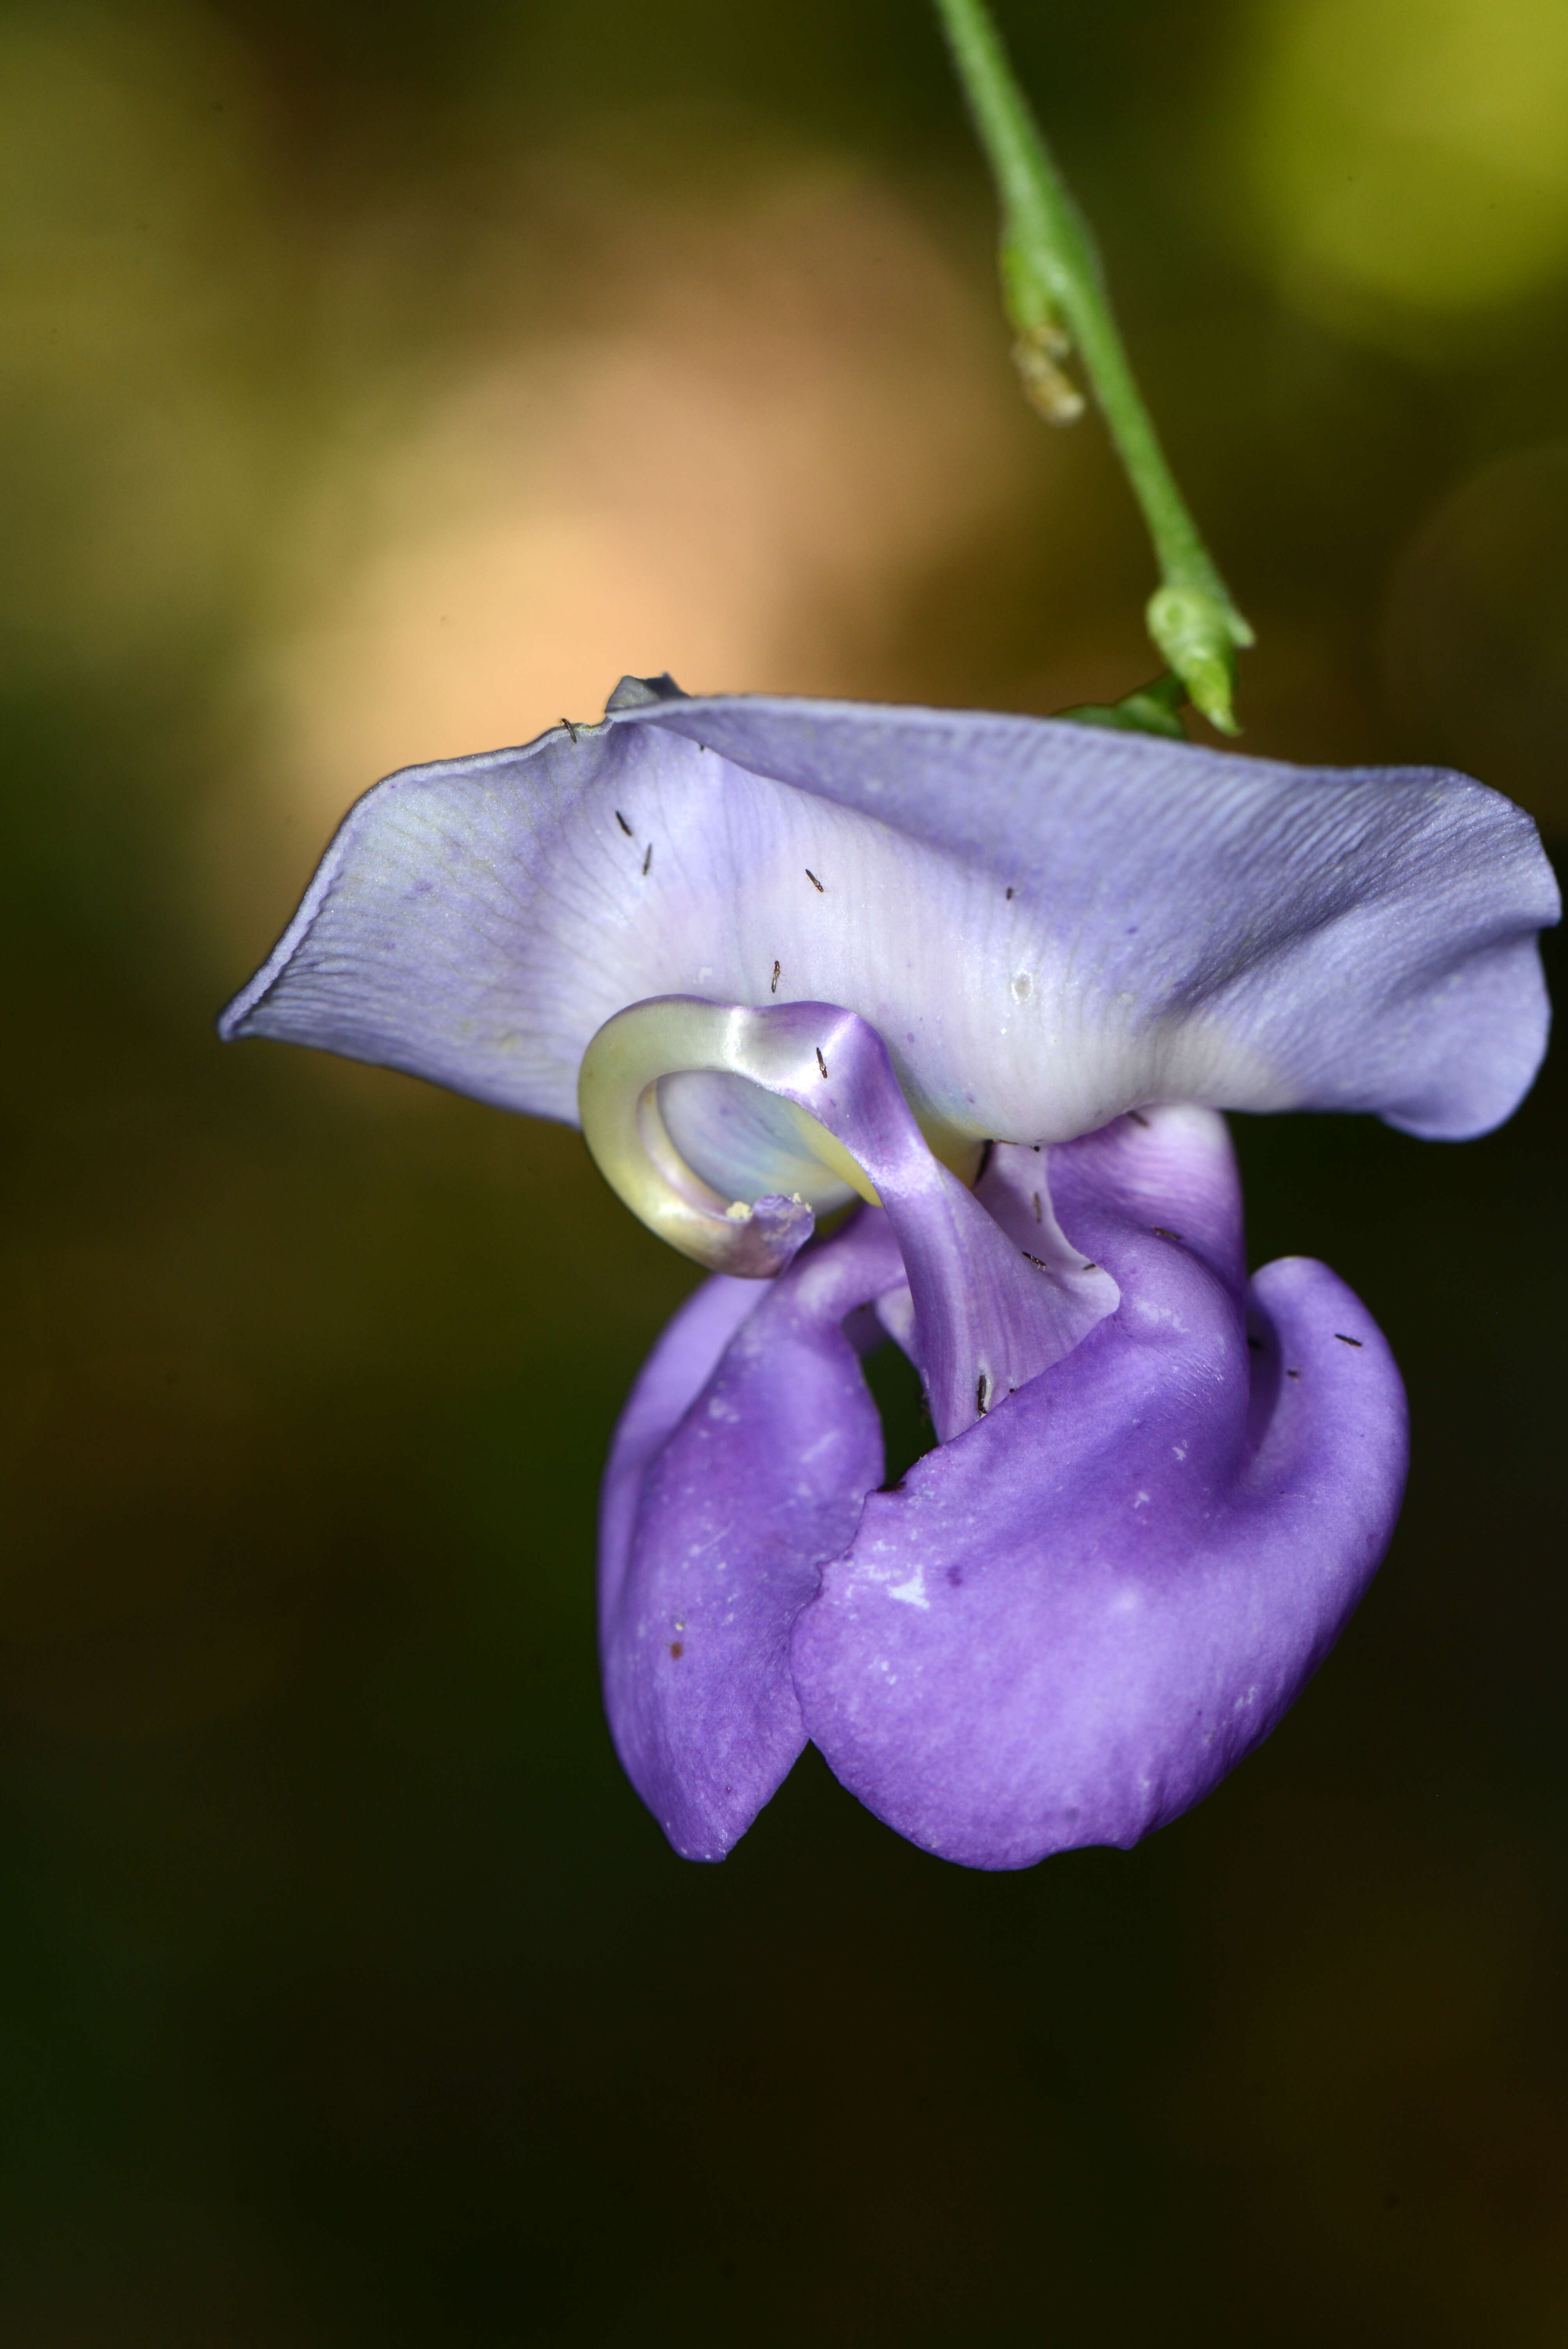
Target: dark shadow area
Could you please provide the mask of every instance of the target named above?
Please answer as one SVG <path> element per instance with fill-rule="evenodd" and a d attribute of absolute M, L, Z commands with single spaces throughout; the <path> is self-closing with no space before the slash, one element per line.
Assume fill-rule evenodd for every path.
<path fill-rule="evenodd" d="M 862 1369 L 881 1416 L 884 1444 L 884 1490 L 897 1485 L 918 1459 L 934 1447 L 936 1440 L 920 1377 L 902 1350 L 891 1341 L 879 1348 L 862 1361 Z"/>

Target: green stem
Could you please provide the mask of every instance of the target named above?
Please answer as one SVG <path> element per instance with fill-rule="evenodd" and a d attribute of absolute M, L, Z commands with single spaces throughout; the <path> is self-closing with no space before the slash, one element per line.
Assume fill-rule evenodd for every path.
<path fill-rule="evenodd" d="M 1002 208 L 1002 273 L 1007 309 L 1020 338 L 1016 355 L 1032 402 L 1053 420 L 1067 420 L 1081 405 L 1057 364 L 1075 344 L 1147 524 L 1162 583 L 1146 608 L 1150 636 L 1196 706 L 1218 729 L 1233 732 L 1233 693 L 1234 651 L 1253 640 L 1196 527 L 1165 459 L 1109 305 L 1091 236 L 1053 161 L 983 0 L 934 0 L 995 182 Z"/>

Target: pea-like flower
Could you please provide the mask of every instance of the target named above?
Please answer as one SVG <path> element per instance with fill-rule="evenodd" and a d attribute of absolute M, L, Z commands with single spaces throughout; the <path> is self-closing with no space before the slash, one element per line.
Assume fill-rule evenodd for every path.
<path fill-rule="evenodd" d="M 1537 1070 L 1548 1020 L 1535 934 L 1558 917 L 1557 894 L 1529 818 L 1480 784 L 1441 771 L 1313 771 L 1057 720 L 758 698 L 686 698 L 666 679 L 623 681 L 601 724 L 556 728 L 528 747 L 408 770 L 380 783 L 349 813 L 275 952 L 222 1017 L 223 1034 L 279 1037 L 406 1070 L 512 1110 L 580 1122 L 603 1174 L 650 1226 L 713 1271 L 656 1344 L 615 1433 L 601 1516 L 601 1624 L 606 1707 L 624 1767 L 679 1852 L 722 1857 L 810 1742 L 872 1811 L 926 1849 L 976 1867 L 1013 1868 L 1081 1844 L 1130 1845 L 1200 1798 L 1272 1728 L 1332 1644 L 1387 1548 L 1406 1475 L 1405 1397 L 1389 1350 L 1363 1307 L 1325 1266 L 1289 1258 L 1246 1278 L 1239 1190 L 1221 1110 L 1354 1109 L 1424 1137 L 1474 1136 L 1509 1115 Z M 891 1336 L 920 1371 L 938 1444 L 892 1489 L 861 1356 Z M 861 1200 L 827 1238 L 815 1221 Z"/>

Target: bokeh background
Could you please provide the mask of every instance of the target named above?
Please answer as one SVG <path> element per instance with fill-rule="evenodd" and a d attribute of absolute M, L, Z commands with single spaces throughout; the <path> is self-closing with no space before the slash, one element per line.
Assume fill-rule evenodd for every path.
<path fill-rule="evenodd" d="M 807 1761 L 722 1869 L 676 1862 L 615 1768 L 597 1698 L 589 1597 L 596 1470 L 627 1381 L 690 1277 L 603 1191 L 575 1137 L 305 1053 L 216 1046 L 211 1017 L 273 938 L 343 807 L 383 770 L 593 716 L 620 672 L 670 668 L 688 688 L 794 690 L 1047 710 L 1140 683 L 1148 556 L 1095 420 L 1049 434 L 1017 398 L 993 295 L 991 201 L 920 0 L 10 0 L 0 21 L 0 412 L 5 432 L 3 968 L 5 1316 L 0 1423 L 0 2338 L 20 2349 L 444 2349 L 727 2344 L 1553 2349 L 1568 2339 L 1563 1074 L 1553 1070 L 1507 1131 L 1467 1149 L 1419 1145 L 1358 1121 L 1239 1122 L 1255 1254 L 1320 1253 L 1359 1288 L 1407 1366 L 1417 1421 L 1412 1496 L 1388 1567 L 1306 1702 L 1207 1806 L 1130 1855 L 1091 1851 L 1004 1878 L 956 1872 L 898 1842 Z M 1003 22 L 1105 249 L 1125 328 L 1181 476 L 1261 640 L 1242 678 L 1247 749 L 1322 761 L 1449 760 L 1507 789 L 1568 839 L 1568 16 L 1558 0 L 1007 0 Z"/>

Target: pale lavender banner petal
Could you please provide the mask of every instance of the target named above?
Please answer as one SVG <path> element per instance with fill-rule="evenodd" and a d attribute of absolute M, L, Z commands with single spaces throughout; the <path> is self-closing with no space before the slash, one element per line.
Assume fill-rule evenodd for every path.
<path fill-rule="evenodd" d="M 965 997 L 1007 1019 L 1015 1053 L 959 1052 L 965 1066 L 983 1066 L 998 1112 L 982 1124 L 999 1137 L 1053 1140 L 1096 1130 L 1126 1106 L 1178 1099 L 1232 1108 L 1367 1110 L 1418 1134 L 1458 1139 L 1499 1124 L 1516 1106 L 1539 1067 L 1549 1017 L 1535 936 L 1561 917 L 1559 890 L 1530 816 L 1473 779 L 1439 768 L 1313 769 L 1116 730 L 1009 715 L 757 697 L 662 698 L 624 718 L 683 734 L 746 770 L 890 824 L 904 839 L 995 885 L 949 934 L 965 940 Z M 1047 1081 L 1035 1069 L 1008 1091 L 1005 1062 L 1047 1038 L 1069 1065 Z M 1120 1061 L 1115 1099 L 1074 1061 L 1089 1040 L 1098 1057 Z M 892 1026 L 853 993 L 820 990 L 854 1006 L 898 1042 Z M 893 908 L 917 927 L 918 900 Z"/>
<path fill-rule="evenodd" d="M 1417 1133 L 1459 1135 L 1493 1125 L 1516 1103 L 1540 1060 L 1546 1015 L 1533 933 L 1557 916 L 1556 891 L 1528 817 L 1481 785 L 1435 771 L 1314 771 L 1060 721 L 800 700 L 650 700 L 594 728 L 556 729 L 528 748 L 404 771 L 351 811 L 279 948 L 224 1015 L 223 1033 L 276 1036 L 395 1065 L 515 1109 L 571 1119 L 577 1070 L 590 1038 L 614 1012 L 653 995 L 692 994 L 728 1002 L 835 1001 L 879 1029 L 913 1104 L 974 1136 L 1050 1142 L 1094 1130 L 1128 1107 L 1179 1098 L 1228 1106 L 1367 1108 Z M 765 1136 L 746 1136 L 736 1195 L 794 1187 L 769 1176 Z"/>
<path fill-rule="evenodd" d="M 1251 1285 L 1252 1348 L 1239 1289 L 1240 1203 L 1220 1122 L 1193 1110 L 1163 1112 L 1050 1154 L 1062 1227 L 1105 1263 L 1120 1285 L 1122 1306 L 1070 1355 L 964 1436 L 915 1464 L 898 1492 L 870 1496 L 854 1544 L 795 1626 L 794 1670 L 807 1730 L 845 1785 L 900 1832 L 939 1855 L 981 1868 L 1016 1868 L 1076 1845 L 1130 1844 L 1199 1800 L 1274 1725 L 1332 1643 L 1383 1554 L 1398 1509 L 1406 1465 L 1406 1408 L 1397 1370 L 1367 1312 L 1326 1268 L 1293 1260 L 1271 1267 Z"/>
<path fill-rule="evenodd" d="M 720 1859 L 776 1789 L 805 1743 L 789 1660 L 789 1629 L 815 1593 L 821 1564 L 848 1546 L 866 1495 L 883 1473 L 881 1424 L 842 1319 L 901 1274 L 898 1256 L 884 1217 L 868 1211 L 770 1284 L 709 1281 L 678 1319 L 638 1387 L 618 1436 L 605 1506 L 601 1632 L 606 1707 L 616 1746 L 629 1776 L 678 1851 L 690 1858 Z M 748 1314 L 735 1291 L 747 1288 L 758 1301 Z"/>

